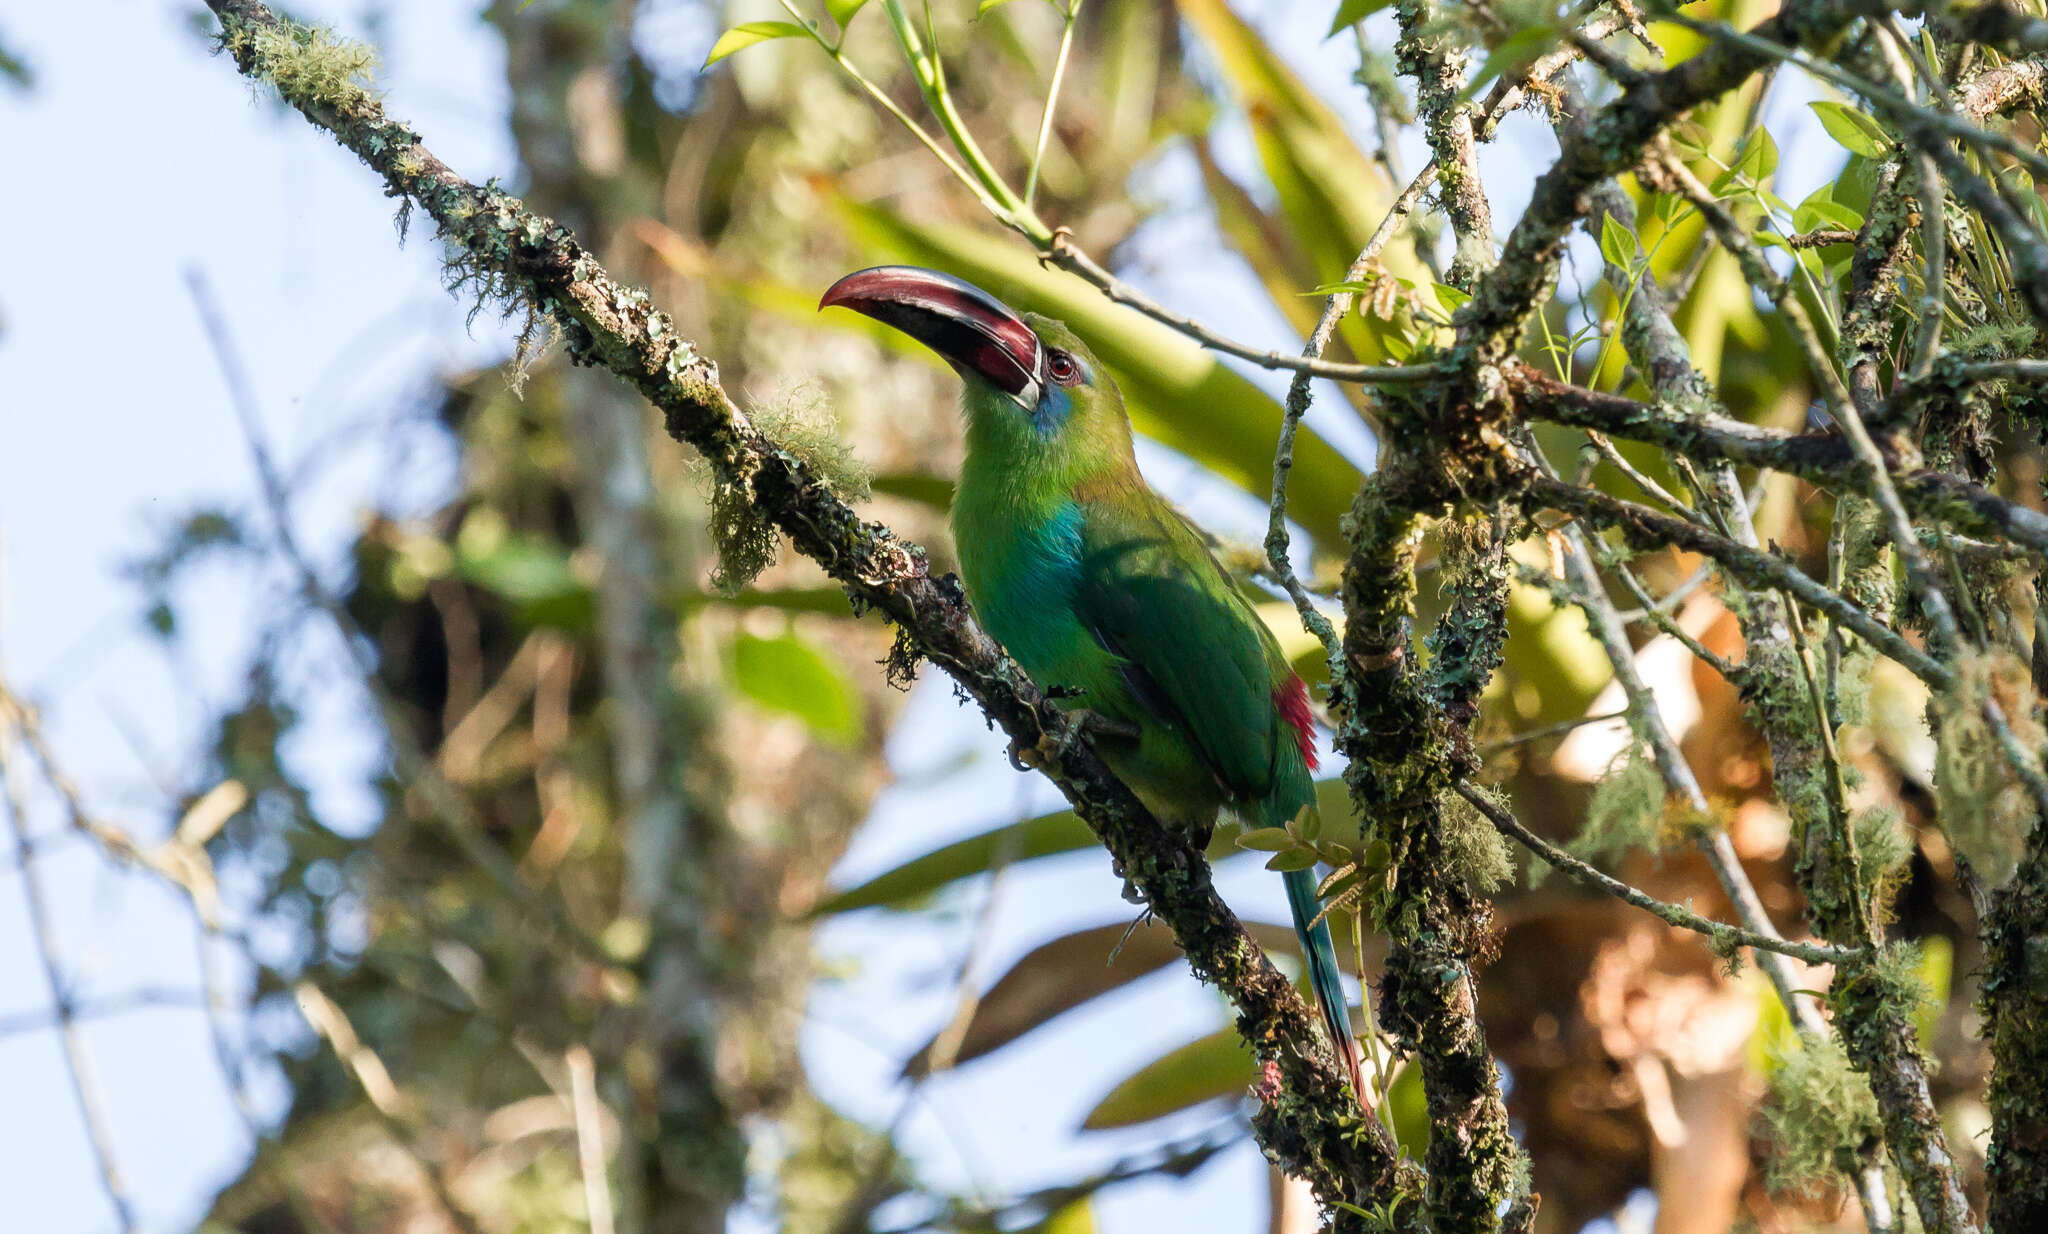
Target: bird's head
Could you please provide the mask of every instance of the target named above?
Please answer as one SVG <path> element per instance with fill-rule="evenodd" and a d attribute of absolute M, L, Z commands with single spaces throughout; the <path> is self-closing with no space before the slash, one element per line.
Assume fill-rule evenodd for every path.
<path fill-rule="evenodd" d="M 1062 322 L 1035 314 L 1017 314 L 987 292 L 953 276 L 916 266 L 879 266 L 846 275 L 825 292 L 819 307 L 846 307 L 880 321 L 925 344 L 949 362 L 967 384 L 965 403 L 973 429 L 1035 453 L 1049 448 L 1060 453 L 1086 445 L 1129 456 L 1129 425 L 1114 381 L 1077 335 Z"/>

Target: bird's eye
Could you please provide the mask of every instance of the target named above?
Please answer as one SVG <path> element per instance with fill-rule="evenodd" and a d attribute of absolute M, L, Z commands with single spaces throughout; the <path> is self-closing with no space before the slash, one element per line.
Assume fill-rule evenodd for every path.
<path fill-rule="evenodd" d="M 1072 385 L 1079 377 L 1079 366 L 1070 354 L 1058 350 L 1050 350 L 1047 359 L 1047 368 L 1049 374 L 1055 382 L 1061 385 Z"/>

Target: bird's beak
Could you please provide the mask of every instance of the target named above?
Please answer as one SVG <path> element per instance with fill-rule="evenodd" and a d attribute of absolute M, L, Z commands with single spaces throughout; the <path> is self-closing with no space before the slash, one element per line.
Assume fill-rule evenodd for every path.
<path fill-rule="evenodd" d="M 1044 385 L 1044 348 L 1035 333 L 1021 318 L 988 293 L 960 279 L 930 269 L 908 266 L 877 266 L 846 275 L 829 288 L 820 300 L 820 309 L 839 305 L 879 320 L 924 343 L 963 372 L 970 371 L 1007 394 L 1023 408 L 1035 408 Z"/>

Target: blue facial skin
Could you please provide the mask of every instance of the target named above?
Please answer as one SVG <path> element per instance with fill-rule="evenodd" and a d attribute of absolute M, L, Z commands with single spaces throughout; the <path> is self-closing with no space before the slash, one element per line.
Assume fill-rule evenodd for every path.
<path fill-rule="evenodd" d="M 1051 435 L 1063 426 L 1072 409 L 1072 404 L 1067 387 L 1054 383 L 1047 383 L 1033 412 L 1033 425 L 1041 436 Z M 1077 357 L 1072 359 L 1079 374 L 1073 385 L 1093 385 L 1093 374 L 1084 363 Z"/>

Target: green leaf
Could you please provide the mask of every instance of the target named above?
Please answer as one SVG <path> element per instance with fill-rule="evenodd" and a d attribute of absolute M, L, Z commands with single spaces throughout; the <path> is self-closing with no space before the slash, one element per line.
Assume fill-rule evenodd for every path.
<path fill-rule="evenodd" d="M 868 0 L 825 0 L 825 9 L 842 31 L 846 29 L 852 19 L 866 4 Z M 983 11 L 990 6 L 984 2 Z"/>
<path fill-rule="evenodd" d="M 463 579 L 500 595 L 516 607 L 522 619 L 531 624 L 570 629 L 586 629 L 594 613 L 594 598 L 588 585 L 574 574 L 567 549 L 552 540 L 530 535 L 507 535 L 500 537 L 458 537 L 456 571 Z"/>
<path fill-rule="evenodd" d="M 1457 310 L 1470 301 L 1471 294 L 1448 284 L 1434 283 L 1433 288 L 1435 296 L 1445 316 L 1453 316 Z"/>
<path fill-rule="evenodd" d="M 1600 246 L 1602 254 L 1608 263 L 1625 272 L 1631 272 L 1639 252 L 1637 237 L 1624 227 L 1610 214 L 1602 214 Z"/>
<path fill-rule="evenodd" d="M 1718 196 L 1735 187 L 1757 187 L 1774 172 L 1779 162 L 1779 153 L 1774 140 L 1766 129 L 1756 129 L 1745 139 L 1728 169 L 1715 179 L 1709 189 Z"/>
<path fill-rule="evenodd" d="M 812 34 L 805 27 L 782 21 L 755 21 L 741 24 L 722 33 L 712 47 L 702 68 L 707 69 L 721 60 L 745 48 L 762 42 L 785 38 L 809 38 Z"/>
<path fill-rule="evenodd" d="M 765 709 L 799 717 L 818 736 L 836 745 L 852 745 L 861 739 L 866 729 L 864 703 L 855 684 L 839 660 L 791 633 L 770 639 L 742 633 L 735 639 L 731 655 L 734 683 L 742 694 Z"/>
<path fill-rule="evenodd" d="M 817 906 L 815 913 L 830 914 L 871 907 L 905 908 L 915 905 L 951 883 L 989 871 L 1001 853 L 1008 852 L 1012 864 L 1093 847 L 1097 843 L 1091 831 L 1069 809 L 997 828 L 936 849 L 856 886 L 834 894 Z"/>
<path fill-rule="evenodd" d="M 1294 837 L 1284 828 L 1270 827 L 1251 830 L 1238 835 L 1236 843 L 1240 848 L 1268 852 L 1281 852 L 1293 848 L 1296 842 Z"/>
<path fill-rule="evenodd" d="M 1174 0 L 1189 30 L 1207 47 L 1236 107 L 1251 131 L 1255 151 L 1272 190 L 1274 257 L 1302 265 L 1276 298 L 1283 315 L 1304 312 L 1309 308 L 1287 292 L 1342 276 L 1378 226 L 1396 195 L 1382 168 L 1356 143 L 1340 116 L 1299 77 L 1284 58 L 1224 0 Z M 1384 324 L 1350 317 L 1340 327 L 1343 339 L 1357 360 L 1370 364 L 1392 355 L 1382 341 L 1388 332 Z M 1412 277 L 1422 270 L 1409 245 L 1389 245 L 1382 259 L 1390 274 Z M 1271 290 L 1276 285 L 1259 259 L 1250 258 Z M 1242 249 L 1238 235 L 1228 235 L 1234 247 Z M 1270 481 L 1270 440 L 1266 468 Z"/>
<path fill-rule="evenodd" d="M 1083 1196 L 1053 1211 L 1041 1222 L 1017 1232 L 1019 1234 L 1096 1234 L 1097 1227 L 1093 1215 L 1090 1197 Z"/>
<path fill-rule="evenodd" d="M 1268 870 L 1286 873 L 1310 869 L 1321 859 L 1312 848 L 1296 848 L 1276 853 L 1264 866 Z"/>
<path fill-rule="evenodd" d="M 940 475 L 907 472 L 878 474 L 869 482 L 873 494 L 893 496 L 928 506 L 942 512 L 950 509 L 954 491 L 954 483 L 950 478 Z"/>
<path fill-rule="evenodd" d="M 854 611 L 844 589 L 835 585 L 815 587 L 763 589 L 747 589 L 735 594 L 689 590 L 674 597 L 672 603 L 685 614 L 713 606 L 741 610 L 770 610 L 788 613 L 816 613 L 837 617 L 851 617 Z"/>
<path fill-rule="evenodd" d="M 1156 929 L 1129 930 L 1127 923 L 1115 922 L 1070 933 L 1042 944 L 1017 961 L 980 998 L 957 1047 L 956 1066 L 984 1057 L 1064 1014 L 1181 960 L 1183 955 L 1168 930 Z M 1267 953 L 1298 958 L 1299 948 L 1292 926 L 1247 920 L 1246 929 Z M 917 1077 L 927 1073 L 934 1039 L 928 1041 L 903 1065 L 902 1076 Z M 1355 970 L 1355 957 L 1344 953 L 1339 960 L 1347 973 Z"/>
<path fill-rule="evenodd" d="M 1872 159 L 1882 158 L 1891 141 L 1891 137 L 1875 118 L 1843 103 L 1830 101 L 1816 101 L 1809 104 L 1830 137 L 1853 153 Z"/>
<path fill-rule="evenodd" d="M 1864 221 L 1863 216 L 1851 208 L 1831 200 L 1810 198 L 1793 212 L 1793 226 L 1801 232 L 1829 227 L 1853 231 L 1861 230 Z"/>
<path fill-rule="evenodd" d="M 1169 1051 L 1122 1081 L 1098 1102 L 1082 1122 L 1085 1130 L 1105 1130 L 1141 1124 L 1208 1101 L 1242 1095 L 1256 1077 L 1255 1060 L 1232 1027 Z"/>
<path fill-rule="evenodd" d="M 1390 5 L 1393 0 L 1341 0 L 1333 22 L 1325 38 L 1331 37 Z"/>
<path fill-rule="evenodd" d="M 1493 49 L 1484 63 L 1459 93 L 1458 101 L 1469 101 L 1495 79 L 1509 73 L 1518 73 L 1559 43 L 1562 36 L 1558 31 L 1547 26 L 1533 26 L 1515 32 Z"/>
<path fill-rule="evenodd" d="M 1069 809 L 989 830 L 926 853 L 854 887 L 835 893 L 811 910 L 820 915 L 873 907 L 912 908 L 951 883 L 988 872 L 1001 854 L 1008 853 L 1011 865 L 1096 847 L 1095 836 Z M 1351 810 L 1347 786 L 1339 776 L 1316 782 L 1317 807 L 1328 831 L 1335 831 L 1344 841 L 1365 844 Z M 1232 827 L 1221 827 L 1207 852 L 1211 863 L 1230 857 L 1236 851 Z M 1385 842 L 1376 842 L 1383 861 L 1387 860 Z"/>

